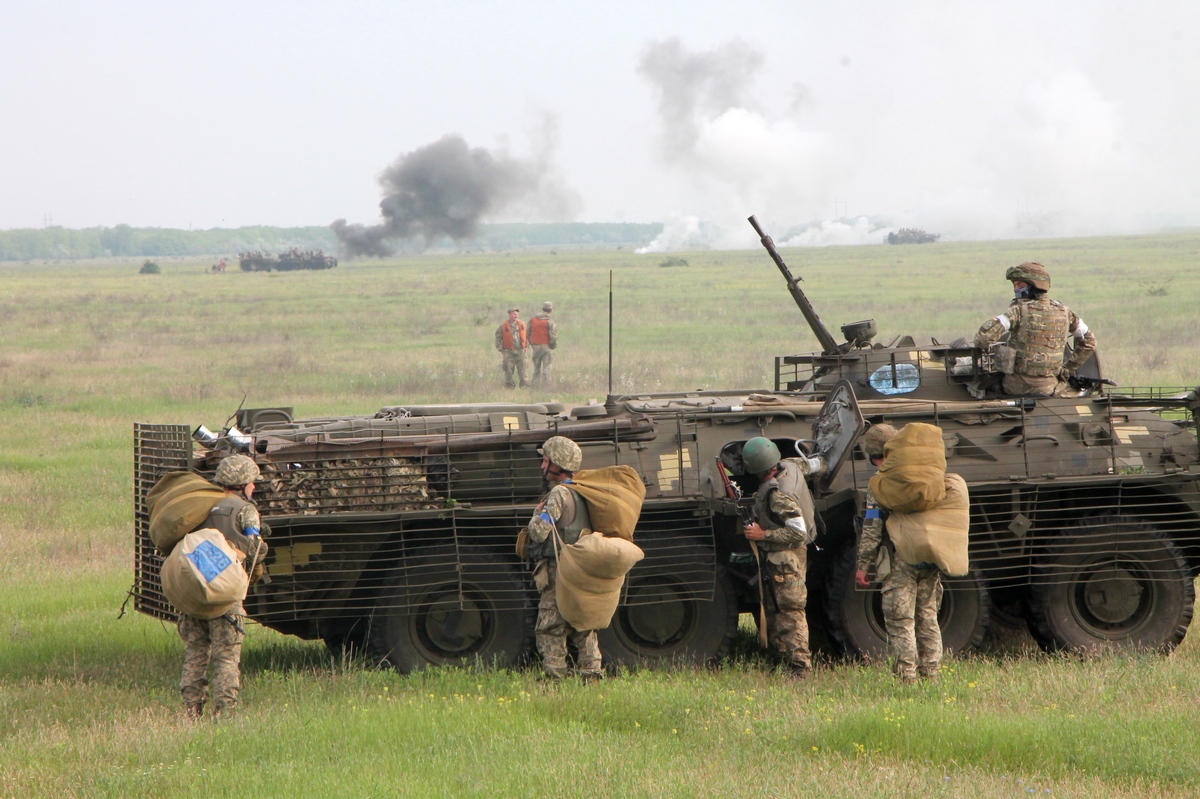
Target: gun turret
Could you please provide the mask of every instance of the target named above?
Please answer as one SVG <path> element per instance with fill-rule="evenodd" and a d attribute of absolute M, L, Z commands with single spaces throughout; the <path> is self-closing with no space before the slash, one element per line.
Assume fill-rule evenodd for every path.
<path fill-rule="evenodd" d="M 785 278 L 789 291 L 819 342 L 825 354 L 836 354 L 839 350 L 839 345 L 825 326 L 806 296 L 797 284 L 802 278 L 794 277 L 778 252 L 772 239 L 761 228 L 753 214 L 747 219 L 760 237 L 761 242 Z"/>

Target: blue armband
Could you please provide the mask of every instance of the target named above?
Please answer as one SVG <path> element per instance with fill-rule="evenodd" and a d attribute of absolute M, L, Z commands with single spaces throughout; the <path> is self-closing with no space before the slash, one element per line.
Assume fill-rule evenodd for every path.
<path fill-rule="evenodd" d="M 881 518 L 882 515 L 880 509 L 872 506 L 867 508 L 865 512 L 865 519 L 869 520 Z"/>
<path fill-rule="evenodd" d="M 548 512 L 544 511 L 540 514 L 539 518 L 545 522 L 553 524 L 553 519 Z"/>
<path fill-rule="evenodd" d="M 260 537 L 260 529 L 257 527 L 248 527 L 243 530 L 243 535 L 250 537 Z"/>

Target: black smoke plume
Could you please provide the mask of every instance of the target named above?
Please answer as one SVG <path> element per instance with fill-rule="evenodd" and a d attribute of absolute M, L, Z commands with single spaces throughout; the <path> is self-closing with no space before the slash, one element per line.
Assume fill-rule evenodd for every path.
<path fill-rule="evenodd" d="M 481 219 L 522 204 L 561 219 L 573 215 L 579 200 L 557 180 L 550 169 L 549 154 L 552 149 L 551 129 L 539 155 L 527 160 L 479 147 L 472 149 L 462 137 L 451 134 L 401 156 L 378 178 L 386 196 L 379 204 L 384 223 L 370 226 L 348 223 L 342 218 L 331 224 L 347 256 L 385 256 L 394 253 L 396 242 L 421 237 L 427 246 L 443 238 L 468 239 L 476 235 Z"/>

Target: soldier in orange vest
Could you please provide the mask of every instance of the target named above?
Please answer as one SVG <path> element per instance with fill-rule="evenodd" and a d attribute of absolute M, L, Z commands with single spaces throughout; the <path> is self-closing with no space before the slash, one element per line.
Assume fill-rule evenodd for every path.
<path fill-rule="evenodd" d="M 553 358 L 553 351 L 557 345 L 556 321 L 552 318 L 553 304 L 547 300 L 542 307 L 542 312 L 534 316 L 529 323 L 529 341 L 532 351 L 534 370 L 532 380 L 533 385 L 545 385 L 550 381 Z"/>
<path fill-rule="evenodd" d="M 495 348 L 503 355 L 502 368 L 506 388 L 515 387 L 514 378 L 514 370 L 519 377 L 521 387 L 528 386 L 526 353 L 528 349 L 528 342 L 526 324 L 520 319 L 519 308 L 513 307 L 508 310 L 509 317 L 497 329 L 495 335 Z"/>

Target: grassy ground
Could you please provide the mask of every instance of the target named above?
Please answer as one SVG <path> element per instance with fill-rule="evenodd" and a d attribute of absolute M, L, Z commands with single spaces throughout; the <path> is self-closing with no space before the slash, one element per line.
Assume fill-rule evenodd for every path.
<path fill-rule="evenodd" d="M 207 261 L 164 261 L 160 276 L 137 275 L 138 262 L 0 266 L 0 686 L 0 796 L 564 796 L 827 795 L 834 796 L 1199 795 L 1200 645 L 1190 639 L 1170 658 L 1106 658 L 1081 662 L 1024 653 L 954 662 L 938 685 L 900 689 L 878 665 L 836 665 L 797 687 L 771 672 L 747 635 L 735 660 L 719 672 L 638 673 L 592 687 L 546 688 L 530 673 L 450 671 L 405 678 L 327 659 L 321 647 L 252 627 L 247 646 L 244 713 L 233 721 L 188 726 L 178 711 L 176 684 L 183 646 L 173 630 L 140 616 L 116 617 L 131 576 L 131 428 L 133 420 L 219 425 L 246 396 L 246 406 L 294 405 L 302 416 L 370 412 L 383 405 L 422 402 L 601 398 L 606 392 L 608 281 L 612 270 L 616 296 L 615 389 L 621 391 L 770 386 L 772 355 L 810 350 L 815 343 L 763 252 L 687 253 L 688 267 L 660 268 L 661 257 L 609 252 L 424 257 L 355 264 L 320 273 L 207 275 Z M 1009 300 L 1002 269 L 1029 258 L 1045 262 L 1055 277 L 1053 293 L 1080 313 L 1097 334 L 1108 374 L 1124 385 L 1197 385 L 1200 234 L 1158 237 L 810 250 L 784 253 L 829 326 L 874 316 L 884 341 L 902 332 L 946 341 L 971 333 Z M 519 303 L 527 318 L 548 298 L 559 308 L 558 381 L 550 392 L 504 391 L 491 338 L 509 303 Z"/>

